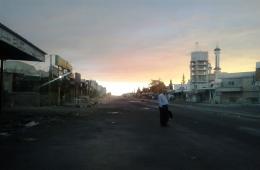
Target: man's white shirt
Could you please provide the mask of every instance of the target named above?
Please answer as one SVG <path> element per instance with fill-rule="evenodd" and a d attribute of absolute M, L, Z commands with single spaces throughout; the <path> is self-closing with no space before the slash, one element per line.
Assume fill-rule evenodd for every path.
<path fill-rule="evenodd" d="M 159 94 L 158 98 L 159 106 L 162 107 L 164 105 L 168 105 L 168 101 L 166 97 L 162 92 L 161 94 Z"/>

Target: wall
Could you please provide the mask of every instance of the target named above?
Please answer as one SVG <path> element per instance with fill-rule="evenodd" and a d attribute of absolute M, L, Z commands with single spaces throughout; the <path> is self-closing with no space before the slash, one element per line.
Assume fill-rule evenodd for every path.
<path fill-rule="evenodd" d="M 6 97 L 5 105 L 10 107 L 17 106 L 40 106 L 40 94 L 35 92 L 11 92 L 13 93 L 9 93 Z"/>
<path fill-rule="evenodd" d="M 4 85 L 4 90 L 8 92 L 12 92 L 13 86 L 13 74 L 11 73 L 4 73 L 3 77 Z"/>
<path fill-rule="evenodd" d="M 245 76 L 242 73 L 240 78 L 238 74 L 233 74 L 234 76 L 233 78 L 232 76 L 227 78 L 228 74 L 226 74 L 226 78 L 222 79 L 221 85 L 217 90 L 214 100 L 221 103 L 256 103 L 260 102 L 258 98 L 259 96 L 258 97 L 259 90 L 255 87 L 254 82 L 254 76 L 252 75 Z M 225 89 L 225 91 L 222 90 Z"/>

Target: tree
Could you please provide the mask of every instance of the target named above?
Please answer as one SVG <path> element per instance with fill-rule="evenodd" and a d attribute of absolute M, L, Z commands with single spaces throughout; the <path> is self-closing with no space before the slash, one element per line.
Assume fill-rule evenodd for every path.
<path fill-rule="evenodd" d="M 151 80 L 151 83 L 149 84 L 150 86 L 150 91 L 154 93 L 160 93 L 161 91 L 166 89 L 166 87 L 164 83 L 165 82 L 163 82 L 160 80 Z"/>
<path fill-rule="evenodd" d="M 136 93 L 139 94 L 141 93 L 141 91 L 139 87 L 138 88 Z"/>
<path fill-rule="evenodd" d="M 149 90 L 151 89 L 143 87 L 142 91 L 143 93 L 147 93 L 151 91 Z"/>

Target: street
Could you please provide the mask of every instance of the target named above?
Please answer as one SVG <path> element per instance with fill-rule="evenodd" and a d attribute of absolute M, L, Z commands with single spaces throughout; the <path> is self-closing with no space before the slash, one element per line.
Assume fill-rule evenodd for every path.
<path fill-rule="evenodd" d="M 256 170 L 260 168 L 260 119 L 251 117 L 240 116 L 236 113 L 235 109 L 215 109 L 215 111 L 198 107 L 185 107 L 185 105 L 171 105 L 170 109 L 173 113 L 174 119 L 169 122 L 169 127 L 160 127 L 159 120 L 159 111 L 156 103 L 148 101 L 132 98 L 115 97 L 92 108 L 64 108 L 66 111 L 66 115 L 62 115 L 62 109 L 57 111 L 41 111 L 33 110 L 38 113 L 18 117 L 12 121 L 1 121 L 0 152 L 1 165 L 0 169 L 5 170 L 12 170 L 17 169 L 21 170 L 52 169 L 75 169 L 104 170 L 140 170 L 144 169 L 149 170 L 169 170 L 176 169 L 180 170 L 209 169 L 213 169 Z M 40 123 L 32 127 L 24 127 L 25 123 L 34 120 Z M 248 111 L 257 113 L 259 110 L 259 106 L 253 109 L 243 109 L 243 115 Z M 234 111 L 234 114 L 227 114 L 225 110 L 229 113 Z M 12 123 L 18 125 L 9 125 Z M 242 112 L 238 108 L 238 112 Z"/>

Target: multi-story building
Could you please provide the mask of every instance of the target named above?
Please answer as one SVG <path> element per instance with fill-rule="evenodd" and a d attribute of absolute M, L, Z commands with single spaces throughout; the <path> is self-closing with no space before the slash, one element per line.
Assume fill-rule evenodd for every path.
<path fill-rule="evenodd" d="M 191 89 L 195 89 L 208 88 L 209 76 L 211 69 L 211 65 L 209 64 L 208 57 L 208 52 L 204 51 L 196 51 L 191 53 L 190 70 Z"/>
<path fill-rule="evenodd" d="M 190 97 L 186 98 L 190 101 L 196 102 L 200 102 L 206 100 L 208 100 L 209 96 L 210 95 L 208 89 L 209 91 L 210 86 L 209 83 L 212 67 L 211 69 L 211 65 L 209 62 L 208 56 L 208 52 L 206 51 L 195 51 L 191 53 L 190 70 L 190 84 L 189 82 L 190 89 L 187 93 L 187 97 L 188 95 Z"/>

